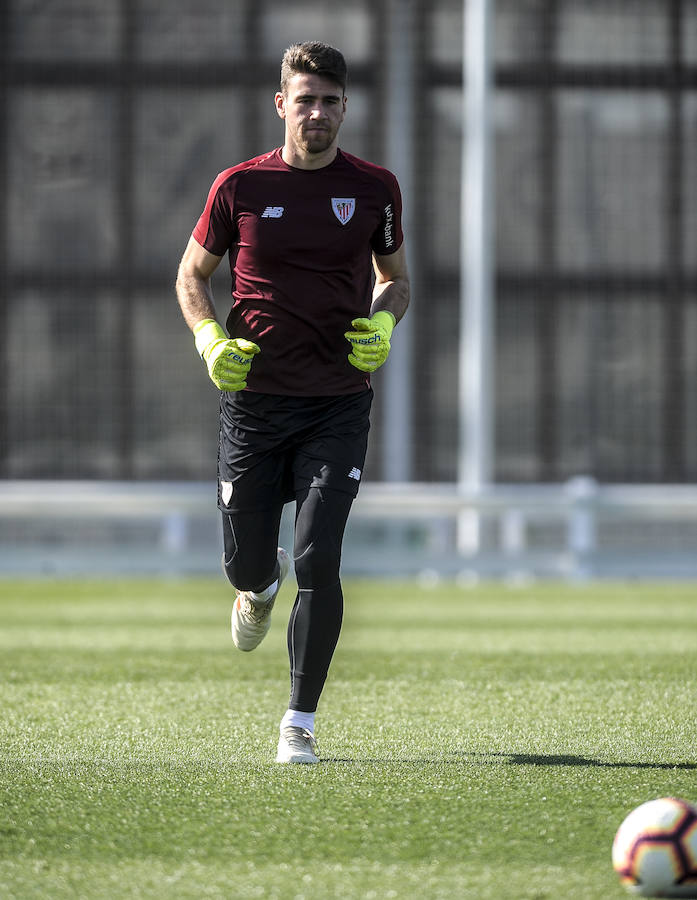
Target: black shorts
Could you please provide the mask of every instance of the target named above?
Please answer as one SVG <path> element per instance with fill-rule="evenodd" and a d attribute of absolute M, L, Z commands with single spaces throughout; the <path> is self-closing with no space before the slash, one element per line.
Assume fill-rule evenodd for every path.
<path fill-rule="evenodd" d="M 248 391 L 221 393 L 218 474 L 218 506 L 224 512 L 271 509 L 295 499 L 296 493 L 312 486 L 332 488 L 357 496 L 365 460 L 373 392 L 369 389 L 353 394 L 330 397 L 304 397 L 268 395 Z"/>

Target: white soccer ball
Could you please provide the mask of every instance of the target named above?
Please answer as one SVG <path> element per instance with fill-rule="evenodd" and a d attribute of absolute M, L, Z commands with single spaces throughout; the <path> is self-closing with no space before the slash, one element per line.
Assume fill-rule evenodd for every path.
<path fill-rule="evenodd" d="M 683 800 L 669 797 L 649 801 L 634 809 L 624 820 L 617 831 L 612 848 L 613 867 L 630 892 L 645 897 L 678 898 L 697 898 L 697 807 Z"/>

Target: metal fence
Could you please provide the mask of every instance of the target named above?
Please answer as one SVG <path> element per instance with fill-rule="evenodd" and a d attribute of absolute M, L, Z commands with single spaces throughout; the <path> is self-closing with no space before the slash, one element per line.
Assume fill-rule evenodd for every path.
<path fill-rule="evenodd" d="M 342 566 L 344 575 L 416 579 L 428 587 L 447 577 L 466 587 L 485 579 L 504 579 L 517 585 L 541 578 L 581 581 L 593 578 L 697 579 L 697 488 L 680 485 L 602 485 L 583 477 L 558 485 L 499 485 L 480 491 L 458 491 L 452 484 L 364 484 L 354 507 L 345 538 Z M 0 481 L 0 573 L 3 577 L 42 576 L 51 577 L 149 575 L 176 577 L 220 574 L 221 531 L 214 482 L 23 481 Z M 462 517 L 474 514 L 479 517 L 483 539 L 477 548 L 463 546 L 460 536 Z M 293 510 L 287 506 L 282 519 L 280 541 L 287 548 L 293 545 Z"/>
<path fill-rule="evenodd" d="M 458 0 L 360 0 L 349 6 L 336 2 L 178 0 L 164 5 L 148 0 L 11 0 L 1 6 L 0 175 L 4 212 L 0 229 L 0 436 L 0 475 L 6 478 L 209 478 L 215 461 L 216 401 L 195 357 L 174 302 L 172 285 L 177 263 L 212 178 L 222 168 L 281 143 L 280 126 L 272 106 L 280 55 L 287 44 L 312 34 L 341 46 L 350 64 L 349 113 L 342 136 L 346 149 L 390 166 L 401 141 L 410 146 L 407 208 L 414 294 L 407 339 L 413 387 L 409 427 L 409 477 L 420 481 L 452 481 L 457 465 L 458 270 L 463 4 Z M 697 348 L 697 3 L 680 0 L 496 0 L 494 12 L 495 274 L 495 481 L 558 482 L 582 473 L 606 482 L 685 482 L 697 479 Z M 375 423 L 367 472 L 375 481 L 390 476 L 384 453 L 388 379 L 378 372 Z M 415 67 L 408 76 L 411 112 L 402 131 L 392 106 L 400 54 L 406 47 Z M 224 308 L 230 285 L 222 272 L 214 287 Z"/>

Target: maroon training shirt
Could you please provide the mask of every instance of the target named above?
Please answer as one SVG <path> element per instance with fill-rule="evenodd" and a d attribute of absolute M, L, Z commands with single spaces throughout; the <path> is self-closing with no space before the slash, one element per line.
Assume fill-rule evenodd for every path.
<path fill-rule="evenodd" d="M 368 316 L 372 297 L 372 251 L 381 256 L 395 252 L 402 244 L 401 197 L 397 181 L 390 171 L 340 151 L 333 163 L 319 170 L 302 170 L 286 165 L 279 149 L 223 171 L 213 183 L 204 209 L 192 237 L 213 255 L 229 254 L 233 302 L 227 322 L 229 336 L 254 340 L 262 350 L 253 361 L 247 381 L 250 391 L 301 396 L 348 394 L 366 389 L 369 379 L 347 361 L 351 349 L 343 334 L 350 329 L 353 317 Z"/>

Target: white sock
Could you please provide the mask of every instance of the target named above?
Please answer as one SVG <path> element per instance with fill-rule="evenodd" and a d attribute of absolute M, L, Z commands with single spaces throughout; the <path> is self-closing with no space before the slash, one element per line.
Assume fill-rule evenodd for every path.
<path fill-rule="evenodd" d="M 304 712 L 288 709 L 281 720 L 280 729 L 289 726 L 294 726 L 306 729 L 314 735 L 314 724 L 315 712 Z"/>
<path fill-rule="evenodd" d="M 270 600 L 278 589 L 278 579 L 261 592 L 248 592 L 253 600 L 258 603 L 264 603 Z"/>

